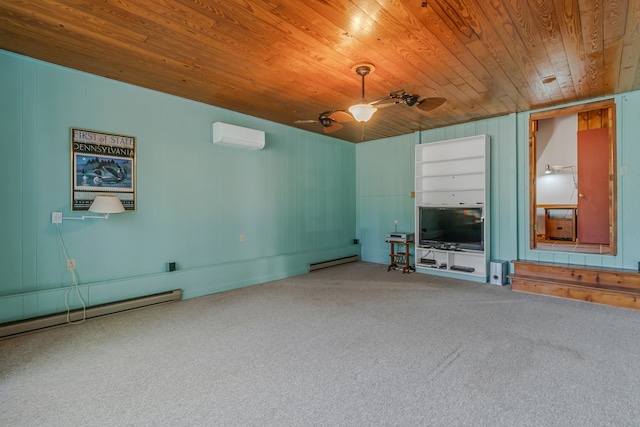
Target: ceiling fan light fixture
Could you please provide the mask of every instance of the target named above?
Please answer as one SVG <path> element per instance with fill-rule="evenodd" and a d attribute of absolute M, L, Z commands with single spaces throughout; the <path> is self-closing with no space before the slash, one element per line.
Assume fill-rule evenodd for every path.
<path fill-rule="evenodd" d="M 353 115 L 354 119 L 359 122 L 364 122 L 368 121 L 377 110 L 377 108 L 367 103 L 363 100 L 361 103 L 354 105 L 349 108 L 349 112 Z"/>
<path fill-rule="evenodd" d="M 367 122 L 377 110 L 377 108 L 368 103 L 365 98 L 365 76 L 371 73 L 375 68 L 373 64 L 367 63 L 353 65 L 352 69 L 355 73 L 361 76 L 362 81 L 361 88 L 362 97 L 361 102 L 348 108 L 356 121 L 361 122 Z"/>

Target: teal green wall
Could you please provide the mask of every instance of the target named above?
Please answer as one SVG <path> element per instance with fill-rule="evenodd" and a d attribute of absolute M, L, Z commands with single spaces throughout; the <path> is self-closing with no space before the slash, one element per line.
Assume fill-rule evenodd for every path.
<path fill-rule="evenodd" d="M 81 292 L 88 306 L 178 288 L 183 289 L 186 298 L 265 282 L 306 272 L 310 263 L 358 254 L 360 247 L 354 244 L 356 216 L 355 144 L 308 132 L 0 51 L 0 185 L 3 204 L 0 215 L 0 323 L 64 311 L 64 294 L 71 280 L 50 214 L 61 210 L 65 216 L 80 216 L 70 211 L 70 127 L 74 127 L 137 137 L 137 211 L 113 215 L 108 220 L 64 221 L 60 228 L 70 257 L 75 259 Z M 212 124 L 216 120 L 266 131 L 266 149 L 259 151 L 237 149 L 212 145 Z M 177 261 L 179 272 L 163 272 L 167 261 Z"/>
<path fill-rule="evenodd" d="M 419 132 L 413 134 L 357 144 L 356 151 L 357 211 L 357 232 L 362 244 L 361 256 L 364 261 L 389 264 L 389 246 L 385 241 L 386 232 L 394 231 L 394 220 L 399 219 L 399 231 L 413 231 L 415 214 L 414 203 L 411 193 L 414 189 L 414 179 L 415 145 L 419 144 L 483 134 L 490 135 L 491 166 L 490 170 L 491 182 L 490 254 L 492 259 L 508 260 L 515 259 L 517 252 L 517 175 L 516 114 L 507 116 Z"/>
<path fill-rule="evenodd" d="M 356 161 L 357 217 L 356 234 L 362 246 L 361 256 L 364 261 L 389 264 L 389 246 L 385 241 L 386 232 L 394 231 L 394 220 L 398 220 L 398 231 L 414 231 L 414 199 L 410 197 L 414 187 L 415 174 L 414 167 L 414 148 L 418 140 L 417 133 L 403 136 L 358 143 L 356 147 Z"/>

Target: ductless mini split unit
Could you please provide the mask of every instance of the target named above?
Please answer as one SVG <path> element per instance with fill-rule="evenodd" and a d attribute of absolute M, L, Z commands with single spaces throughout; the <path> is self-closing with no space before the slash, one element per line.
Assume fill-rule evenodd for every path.
<path fill-rule="evenodd" d="M 257 130 L 229 124 L 221 122 L 215 122 L 213 125 L 213 143 L 218 144 L 242 148 L 257 150 L 264 148 L 265 142 L 265 132 Z"/>

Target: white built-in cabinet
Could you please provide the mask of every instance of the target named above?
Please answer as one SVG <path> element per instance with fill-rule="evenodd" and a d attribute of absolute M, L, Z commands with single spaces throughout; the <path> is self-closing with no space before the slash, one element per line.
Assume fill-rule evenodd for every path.
<path fill-rule="evenodd" d="M 490 149 L 489 136 L 479 135 L 470 137 L 420 144 L 415 147 L 415 259 L 417 272 L 469 276 L 470 279 L 486 282 L 488 274 L 489 230 L 489 157 Z M 426 244 L 420 225 L 420 207 L 466 208 L 482 209 L 482 222 L 484 242 L 484 249 L 465 249 L 444 243 L 440 244 Z M 468 272 L 451 269 L 452 267 L 467 267 Z"/>

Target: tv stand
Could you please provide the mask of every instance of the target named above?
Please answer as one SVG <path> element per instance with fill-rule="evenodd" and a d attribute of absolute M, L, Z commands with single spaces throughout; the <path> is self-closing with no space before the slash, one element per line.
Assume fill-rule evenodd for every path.
<path fill-rule="evenodd" d="M 481 278 L 486 278 L 486 264 L 484 251 L 479 251 L 464 249 L 438 249 L 431 247 L 424 247 L 418 246 L 415 251 L 416 253 L 416 267 L 424 269 L 452 272 L 458 274 L 465 274 Z"/>
<path fill-rule="evenodd" d="M 486 283 L 488 276 L 490 237 L 490 183 L 489 164 L 490 142 L 487 134 L 419 144 L 415 147 L 415 212 L 416 230 L 415 237 L 417 244 L 415 251 L 416 271 L 421 272 L 459 277 L 465 276 L 472 280 Z M 441 244 L 433 241 L 434 237 L 424 235 L 420 222 L 420 210 L 424 207 L 474 208 L 483 207 L 482 234 L 484 238 L 483 245 L 477 245 L 480 250 L 461 248 L 453 242 L 446 241 Z M 438 232 L 437 228 L 428 232 Z"/>

